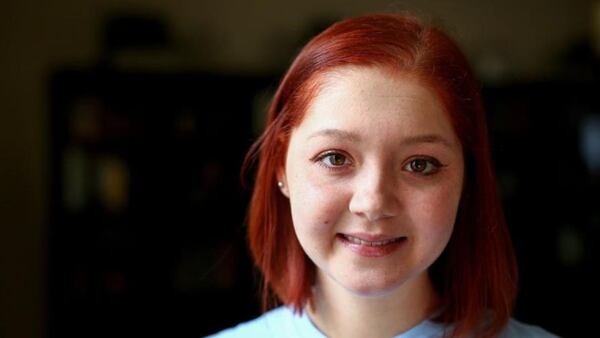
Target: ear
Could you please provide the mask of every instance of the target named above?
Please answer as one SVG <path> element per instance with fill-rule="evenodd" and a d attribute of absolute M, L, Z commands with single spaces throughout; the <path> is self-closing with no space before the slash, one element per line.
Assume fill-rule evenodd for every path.
<path fill-rule="evenodd" d="M 277 176 L 277 185 L 282 194 L 288 198 L 289 198 L 289 193 L 287 179 L 286 175 L 284 170 L 280 170 Z"/>

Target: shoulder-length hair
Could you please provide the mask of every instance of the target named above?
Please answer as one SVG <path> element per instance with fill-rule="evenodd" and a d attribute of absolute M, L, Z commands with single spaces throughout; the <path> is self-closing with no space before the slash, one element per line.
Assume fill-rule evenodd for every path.
<path fill-rule="evenodd" d="M 257 159 L 255 183 L 248 216 L 248 234 L 250 247 L 255 263 L 263 274 L 263 309 L 274 306 L 278 300 L 300 312 L 310 297 L 316 268 L 302 249 L 294 232 L 290 213 L 289 200 L 281 194 L 277 186 L 277 176 L 284 166 L 291 130 L 299 124 L 311 101 L 318 94 L 320 77 L 338 67 L 351 66 L 383 67 L 393 73 L 413 76 L 439 96 L 463 148 L 465 165 L 465 179 L 454 230 L 447 247 L 430 269 L 430 275 L 441 298 L 443 311 L 435 320 L 453 326 L 453 337 L 477 332 L 478 336 L 493 336 L 504 327 L 511 315 L 517 288 L 517 270 L 515 256 L 505 222 L 491 161 L 485 117 L 479 89 L 464 55 L 450 38 L 437 28 L 427 25 L 408 15 L 380 14 L 347 19 L 334 24 L 311 40 L 300 52 L 281 81 L 268 111 L 266 130 L 248 152 L 244 166 L 245 170 Z"/>

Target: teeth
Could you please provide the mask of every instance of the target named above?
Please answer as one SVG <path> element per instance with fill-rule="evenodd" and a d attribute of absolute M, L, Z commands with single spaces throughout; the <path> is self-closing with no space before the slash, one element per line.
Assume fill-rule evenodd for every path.
<path fill-rule="evenodd" d="M 343 236 L 349 241 L 355 244 L 375 247 L 376 246 L 383 246 L 389 244 L 398 240 L 399 238 L 377 241 L 368 241 L 357 238 L 352 236 L 347 235 Z"/>

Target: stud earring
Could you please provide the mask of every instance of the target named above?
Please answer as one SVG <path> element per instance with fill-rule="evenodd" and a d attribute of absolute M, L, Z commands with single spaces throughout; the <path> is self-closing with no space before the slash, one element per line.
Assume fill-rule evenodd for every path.
<path fill-rule="evenodd" d="M 280 189 L 283 188 L 284 185 L 282 181 L 278 181 L 278 183 L 277 184 Z"/>

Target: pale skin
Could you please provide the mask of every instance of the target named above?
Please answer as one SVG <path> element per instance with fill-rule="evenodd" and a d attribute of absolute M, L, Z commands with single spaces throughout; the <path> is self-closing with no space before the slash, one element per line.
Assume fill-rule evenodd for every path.
<path fill-rule="evenodd" d="M 283 182 L 282 193 L 289 198 L 295 232 L 301 245 L 316 267 L 316 279 L 313 297 L 307 307 L 308 315 L 316 326 L 329 337 L 391 337 L 408 330 L 432 314 L 439 305 L 439 299 L 433 287 L 427 271 L 445 248 L 452 233 L 462 189 L 464 172 L 462 149 L 447 114 L 437 96 L 413 76 L 396 74 L 377 68 L 338 68 L 321 79 L 324 85 L 310 105 L 301 123 L 292 131 L 285 164 L 278 178 Z"/>

